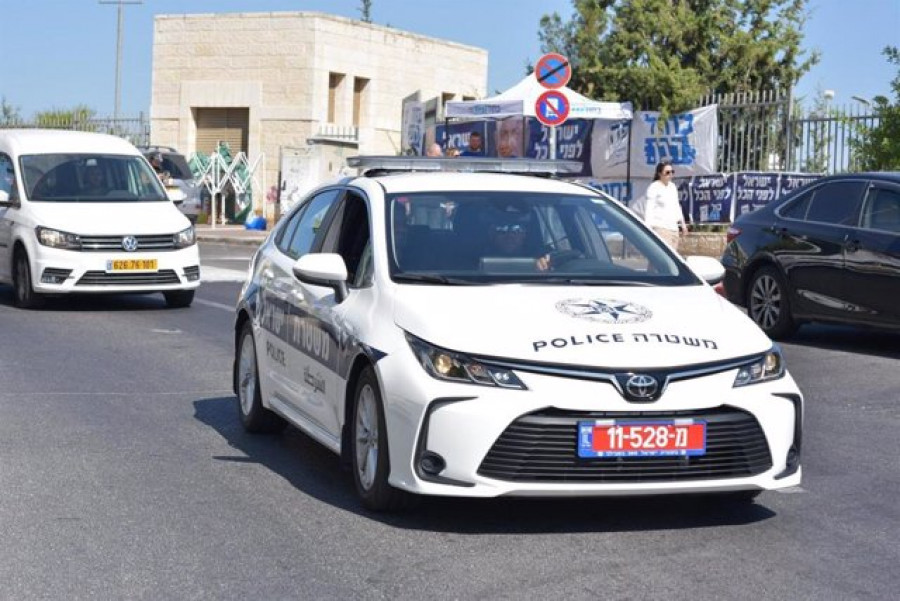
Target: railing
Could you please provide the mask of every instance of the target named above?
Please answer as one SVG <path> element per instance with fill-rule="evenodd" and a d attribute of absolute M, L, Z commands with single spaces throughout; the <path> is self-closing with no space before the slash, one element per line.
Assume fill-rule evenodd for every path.
<path fill-rule="evenodd" d="M 81 118 L 77 116 L 59 115 L 46 115 L 37 120 L 29 121 L 11 121 L 0 123 L 0 129 L 19 128 L 32 129 L 36 128 L 57 129 L 102 133 L 118 136 L 124 138 L 136 146 L 145 146 L 150 144 L 150 122 L 142 112 L 138 117 L 130 118 Z"/>

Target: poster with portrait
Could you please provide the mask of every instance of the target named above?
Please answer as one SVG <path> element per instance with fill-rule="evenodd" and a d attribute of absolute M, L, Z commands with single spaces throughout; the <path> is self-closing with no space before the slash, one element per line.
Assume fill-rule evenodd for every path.
<path fill-rule="evenodd" d="M 734 204 L 734 190 L 735 174 L 717 173 L 713 174 L 694 176 L 683 180 L 679 189 L 681 199 L 683 187 L 687 193 L 687 201 L 690 207 L 690 215 L 692 223 L 726 223 L 732 221 L 732 208 Z"/>
<path fill-rule="evenodd" d="M 582 163 L 582 170 L 573 176 L 589 176 L 591 171 L 591 136 L 594 120 L 584 119 L 570 119 L 560 126 L 556 127 L 556 159 L 577 161 Z M 551 128 L 544 126 L 536 119 L 529 118 L 528 123 L 528 136 L 525 156 L 538 159 L 548 159 L 550 155 L 550 142 Z"/>
<path fill-rule="evenodd" d="M 718 127 L 717 104 L 673 115 L 664 120 L 657 111 L 636 111 L 631 127 L 633 133 L 630 145 L 630 177 L 653 177 L 655 166 L 662 160 L 670 160 L 680 177 L 716 173 L 716 158 Z M 628 159 L 628 122 L 608 121 L 597 121 L 593 127 L 592 140 L 592 171 L 594 177 L 606 178 L 625 177 L 629 170 Z"/>
<path fill-rule="evenodd" d="M 425 130 L 425 103 L 417 101 L 408 101 L 403 104 L 402 123 L 402 151 L 417 155 L 422 155 L 424 150 Z"/>
<path fill-rule="evenodd" d="M 435 141 L 441 146 L 445 153 L 451 148 L 455 148 L 461 151 L 465 150 L 469 144 L 469 137 L 472 132 L 478 132 L 482 137 L 484 143 L 485 155 L 490 153 L 493 142 L 492 137 L 488 135 L 488 122 L 484 121 L 468 121 L 466 122 L 452 122 L 445 124 L 436 125 L 435 130 Z"/>

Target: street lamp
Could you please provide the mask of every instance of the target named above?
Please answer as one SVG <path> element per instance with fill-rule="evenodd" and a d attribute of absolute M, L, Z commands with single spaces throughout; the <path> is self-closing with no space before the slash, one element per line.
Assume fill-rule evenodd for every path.
<path fill-rule="evenodd" d="M 114 119 L 118 125 L 119 112 L 120 106 L 120 68 L 122 48 L 123 10 L 123 5 L 130 4 L 141 4 L 144 0 L 98 0 L 100 4 L 112 4 L 117 5 L 118 11 L 116 63 L 115 80 L 115 90 Z"/>
<path fill-rule="evenodd" d="M 872 103 L 871 100 L 867 99 L 867 98 L 856 95 L 852 95 L 851 98 L 852 99 L 866 106 L 866 107 L 870 107 Z"/>

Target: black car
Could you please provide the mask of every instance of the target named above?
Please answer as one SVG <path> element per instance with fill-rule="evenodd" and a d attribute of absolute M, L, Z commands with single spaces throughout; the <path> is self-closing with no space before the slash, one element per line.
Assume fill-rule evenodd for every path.
<path fill-rule="evenodd" d="M 724 291 L 730 301 L 747 308 L 749 316 L 772 338 L 782 338 L 791 335 L 801 323 L 815 321 L 900 329 L 900 171 L 835 175 L 822 178 L 762 208 L 737 218 L 727 233 L 728 241 L 722 259 L 725 268 Z"/>

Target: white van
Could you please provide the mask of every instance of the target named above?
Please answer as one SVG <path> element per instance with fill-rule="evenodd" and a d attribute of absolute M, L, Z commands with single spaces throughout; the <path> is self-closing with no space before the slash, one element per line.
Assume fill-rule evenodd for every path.
<path fill-rule="evenodd" d="M 90 293 L 143 293 L 162 292 L 169 307 L 188 307 L 200 282 L 200 265 L 194 228 L 187 218 L 174 206 L 146 159 L 132 144 L 120 138 L 101 134 L 55 130 L 9 130 L 0 130 L 0 283 L 13 284 L 15 305 L 25 308 L 37 307 L 45 296 Z"/>

